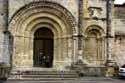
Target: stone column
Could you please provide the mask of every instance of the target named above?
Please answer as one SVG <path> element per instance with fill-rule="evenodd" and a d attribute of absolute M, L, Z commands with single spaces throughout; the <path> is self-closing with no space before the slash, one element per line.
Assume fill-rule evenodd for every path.
<path fill-rule="evenodd" d="M 12 53 L 13 47 L 12 49 L 13 42 L 13 38 L 9 32 L 10 31 L 6 32 L 8 31 L 4 32 L 4 38 L 3 47 L 3 51 L 2 62 L 7 65 L 9 66 L 12 65 Z"/>
<path fill-rule="evenodd" d="M 72 55 L 73 51 L 73 42 L 71 37 L 68 37 L 68 52 L 67 50 L 68 54 L 68 57 L 71 61 L 72 59 L 73 53 Z"/>
<path fill-rule="evenodd" d="M 64 37 L 63 40 L 63 59 L 65 62 L 68 58 L 68 52 L 67 54 L 68 50 L 68 42 L 67 37 Z"/>
<path fill-rule="evenodd" d="M 53 58 L 53 67 L 54 65 L 54 68 L 57 63 L 59 58 L 58 57 L 58 38 L 54 38 L 54 47 L 53 52 L 54 50 L 53 54 L 54 52 L 53 56 L 54 60 Z"/>
<path fill-rule="evenodd" d="M 34 63 L 33 59 L 34 53 L 33 55 L 34 51 L 34 48 L 33 50 L 34 44 L 34 37 L 32 36 L 30 37 L 29 38 L 29 44 L 28 45 L 29 51 L 28 55 L 29 53 L 30 62 L 30 66 L 34 67 L 33 61 Z"/>
<path fill-rule="evenodd" d="M 2 62 L 7 65 L 10 65 L 10 61 L 11 63 L 10 58 L 10 49 L 11 51 L 10 46 L 11 42 L 10 38 L 11 40 L 11 35 L 9 31 L 8 30 L 8 0 L 3 0 L 3 21 L 4 19 L 3 24 L 3 30 L 4 36 L 3 49 L 3 54 L 2 59 L 3 61 Z M 9 43 L 9 41 L 10 41 L 10 42 Z"/>
<path fill-rule="evenodd" d="M 113 28 L 112 23 L 113 18 L 112 20 L 113 11 L 112 13 L 113 7 L 112 9 L 113 5 L 113 2 L 114 4 L 113 0 L 107 0 L 107 36 L 106 37 L 107 41 L 106 39 L 107 49 L 107 62 L 113 61 L 112 60 L 112 42 L 114 41 L 112 41 L 114 37 L 114 33 L 112 33 L 113 31 L 112 32 Z"/>
<path fill-rule="evenodd" d="M 57 47 L 58 51 L 58 59 L 55 65 L 58 66 L 61 64 L 62 64 L 63 60 L 63 42 L 61 37 L 59 37 L 58 40 L 57 44 L 58 42 L 58 49 Z"/>
<path fill-rule="evenodd" d="M 79 0 L 79 13 L 78 26 L 79 30 L 78 28 L 78 57 L 81 57 L 83 54 L 83 46 L 82 41 L 83 43 L 82 39 L 83 40 L 82 32 L 83 24 L 83 0 Z"/>
<path fill-rule="evenodd" d="M 107 69 L 106 76 L 113 76 L 113 72 L 114 62 L 112 60 L 112 48 L 113 44 L 114 34 L 112 30 L 114 30 L 112 25 L 113 19 L 112 20 L 113 13 L 112 9 L 113 11 L 113 7 L 114 3 L 113 5 L 114 1 L 115 0 L 107 0 L 106 3 L 107 1 L 107 6 L 106 4 L 107 10 L 107 34 L 106 39 L 107 53 L 107 59 L 106 63 Z"/>
<path fill-rule="evenodd" d="M 78 54 L 78 49 L 77 51 L 78 47 L 78 37 L 74 35 L 73 38 L 73 51 L 72 62 L 73 66 L 76 61 L 76 58 Z"/>

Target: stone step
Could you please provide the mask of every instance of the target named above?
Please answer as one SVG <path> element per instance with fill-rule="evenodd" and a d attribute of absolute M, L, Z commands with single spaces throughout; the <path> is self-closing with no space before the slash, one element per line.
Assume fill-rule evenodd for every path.
<path fill-rule="evenodd" d="M 22 75 L 22 78 L 75 78 L 79 77 L 75 74 L 73 75 Z"/>
<path fill-rule="evenodd" d="M 71 80 L 79 78 L 78 74 L 74 71 L 13 71 L 15 72 L 11 72 L 9 76 L 8 80 L 42 80 L 57 79 L 61 79 L 59 80 L 68 79 L 70 80 L 73 79 Z"/>
<path fill-rule="evenodd" d="M 59 75 L 57 74 L 62 75 L 69 75 L 78 74 L 74 71 L 21 71 L 19 72 L 12 72 L 9 74 L 14 75 L 21 75 L 19 74 L 28 75 L 26 74 L 31 75 Z"/>
<path fill-rule="evenodd" d="M 66 81 L 74 80 L 78 80 L 78 78 L 15 78 L 17 79 L 13 78 L 8 78 L 7 81 L 39 81 L 43 82 L 44 81 L 49 81 L 47 82 L 52 81 L 59 81 L 68 80 Z"/>
<path fill-rule="evenodd" d="M 78 75 L 74 74 L 75 75 L 10 75 L 10 77 L 15 78 L 78 78 Z"/>

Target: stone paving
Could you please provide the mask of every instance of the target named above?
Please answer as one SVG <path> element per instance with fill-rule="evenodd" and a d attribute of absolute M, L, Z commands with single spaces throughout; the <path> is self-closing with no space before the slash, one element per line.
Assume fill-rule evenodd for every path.
<path fill-rule="evenodd" d="M 1 83 L 125 83 L 125 80 L 121 79 L 107 78 L 103 78 L 97 77 L 99 78 L 89 77 L 84 77 L 86 78 L 81 78 L 78 80 L 51 80 L 47 81 L 49 80 L 41 81 L 10 81 L 0 82 Z"/>

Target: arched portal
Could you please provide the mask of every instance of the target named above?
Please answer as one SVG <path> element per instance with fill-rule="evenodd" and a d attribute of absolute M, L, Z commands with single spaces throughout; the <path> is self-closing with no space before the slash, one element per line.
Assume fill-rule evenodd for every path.
<path fill-rule="evenodd" d="M 33 57 L 34 67 L 38 67 L 49 68 L 53 66 L 53 34 L 51 30 L 47 28 L 41 28 L 37 30 L 34 35 L 34 52 Z"/>
<path fill-rule="evenodd" d="M 52 57 L 51 60 L 50 67 L 56 68 L 57 69 L 61 67 L 62 68 L 67 68 L 66 65 L 71 64 L 73 58 L 76 52 L 73 52 L 76 50 L 74 50 L 77 43 L 73 39 L 74 33 L 76 36 L 78 29 L 77 31 L 76 23 L 75 19 L 71 12 L 61 5 L 60 4 L 48 1 L 39 1 L 37 2 L 33 2 L 29 4 L 26 5 L 17 11 L 11 19 L 10 22 L 9 26 L 9 30 L 12 34 L 14 38 L 13 45 L 13 54 L 12 58 L 13 60 L 12 62 L 13 68 L 25 67 L 30 68 L 35 67 L 33 66 L 40 67 L 46 67 L 41 61 L 40 63 L 40 58 L 43 58 L 38 54 L 42 54 L 48 55 Z M 47 43 L 48 46 L 46 46 L 47 48 L 41 46 L 46 44 Z M 43 50 L 43 49 L 47 51 L 48 52 L 40 51 Z M 69 61 L 68 64 L 64 64 L 68 61 Z M 48 42 L 42 43 L 40 43 L 46 41 Z M 37 40 L 40 38 L 42 40 Z M 38 59 L 37 61 L 38 57 L 40 57 L 39 60 Z M 48 47 L 50 46 L 51 44 L 51 48 Z M 49 38 L 49 40 L 46 39 Z M 36 51 L 39 50 L 39 52 Z"/>

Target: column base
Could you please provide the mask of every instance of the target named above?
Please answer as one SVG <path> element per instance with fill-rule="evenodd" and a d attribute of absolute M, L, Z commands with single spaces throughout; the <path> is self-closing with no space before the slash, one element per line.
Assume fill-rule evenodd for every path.
<path fill-rule="evenodd" d="M 106 77 L 114 77 L 116 74 L 115 69 L 117 65 L 116 66 L 116 62 L 114 62 L 111 60 L 107 60 L 106 65 L 107 69 L 106 70 Z"/>

